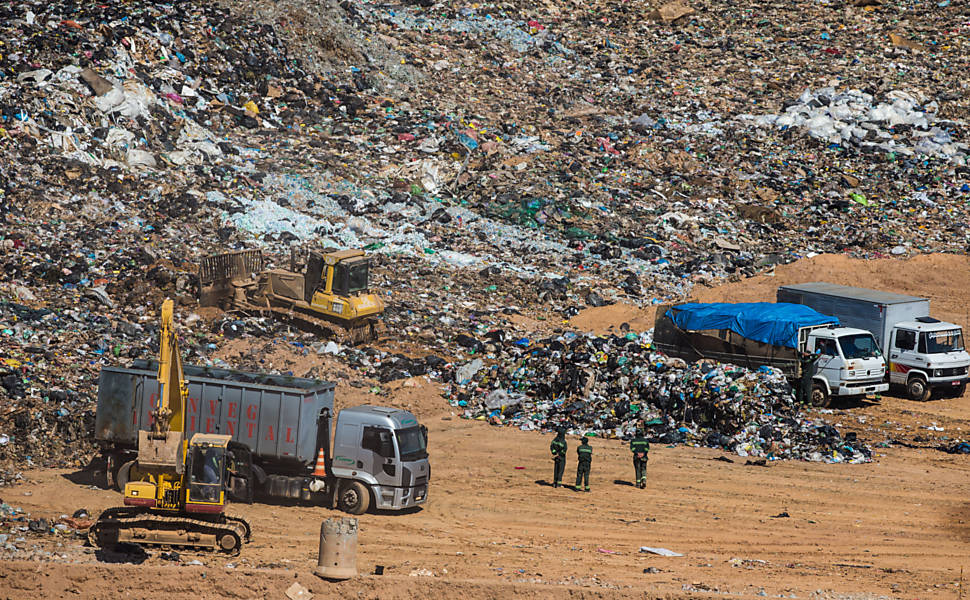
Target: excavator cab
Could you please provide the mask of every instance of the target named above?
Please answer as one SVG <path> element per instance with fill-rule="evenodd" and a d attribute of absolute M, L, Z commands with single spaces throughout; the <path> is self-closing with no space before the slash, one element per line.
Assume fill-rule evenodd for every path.
<path fill-rule="evenodd" d="M 229 436 L 195 434 L 190 442 L 186 470 L 188 474 L 186 504 L 186 512 L 219 512 L 226 501 L 224 496 L 226 467 L 226 458 Z"/>

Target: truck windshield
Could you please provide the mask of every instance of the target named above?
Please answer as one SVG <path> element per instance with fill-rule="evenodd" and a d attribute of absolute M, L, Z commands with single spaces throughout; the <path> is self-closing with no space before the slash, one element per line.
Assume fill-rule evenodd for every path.
<path fill-rule="evenodd" d="M 934 354 L 959 351 L 964 350 L 962 339 L 962 330 L 958 329 L 930 332 L 925 332 L 920 334 L 919 347 L 920 352 L 928 354 Z"/>
<path fill-rule="evenodd" d="M 882 356 L 872 335 L 867 333 L 863 334 L 857 334 L 847 335 L 839 337 L 839 344 L 845 359 L 859 359 Z"/>
<path fill-rule="evenodd" d="M 368 289 L 368 277 L 369 263 L 365 261 L 351 266 L 349 271 L 348 294 Z"/>
<path fill-rule="evenodd" d="M 420 427 L 412 427 L 406 429 L 398 430 L 396 434 L 402 461 L 415 460 L 427 458 L 426 443 L 423 432 Z"/>

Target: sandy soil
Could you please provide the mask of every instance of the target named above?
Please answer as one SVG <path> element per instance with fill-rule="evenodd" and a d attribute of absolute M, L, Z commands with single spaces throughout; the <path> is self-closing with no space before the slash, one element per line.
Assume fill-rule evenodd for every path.
<path fill-rule="evenodd" d="M 419 377 L 386 385 L 377 397 L 367 387 L 340 386 L 338 396 L 342 405 L 377 402 L 410 408 L 430 427 L 433 474 L 430 503 L 411 514 L 370 514 L 360 517 L 358 579 L 330 584 L 313 576 L 321 520 L 341 514 L 316 506 L 233 505 L 230 511 L 251 521 L 255 538 L 238 558 L 183 554 L 182 561 L 200 560 L 204 565 L 190 566 L 164 561 L 154 549 L 142 564 L 111 563 L 124 558 L 98 552 L 67 536 L 27 536 L 15 560 L 0 552 L 0 598 L 166 598 L 285 598 L 284 591 L 296 580 L 317 597 L 392 598 L 652 598 L 741 597 L 852 598 L 958 598 L 970 540 L 970 503 L 966 495 L 970 456 L 945 454 L 934 447 L 967 437 L 970 397 L 918 403 L 896 398 L 836 408 L 826 416 L 845 431 L 856 431 L 876 448 L 876 461 L 858 466 L 776 461 L 766 467 L 745 465 L 745 459 L 709 449 L 653 446 L 648 490 L 633 488 L 630 454 L 619 440 L 593 440 L 592 494 L 550 488 L 549 437 L 457 418 L 441 397 L 440 387 Z M 824 256 L 776 269 L 775 274 L 696 293 L 698 299 L 771 300 L 776 284 L 819 279 L 929 295 L 938 316 L 960 322 L 970 297 L 967 258 L 934 256 L 901 261 L 853 262 L 841 257 Z M 118 493 L 93 487 L 89 472 L 27 471 L 25 484 L 0 489 L 0 499 L 40 517 L 54 518 L 82 507 L 94 512 L 119 503 Z M 586 323 L 592 331 L 630 321 L 627 309 L 612 309 Z M 639 552 L 641 546 L 668 548 L 684 556 L 665 557 Z M 566 478 L 575 468 L 573 438 Z M 919 275 L 932 284 L 930 290 L 914 283 Z M 386 567 L 382 576 L 373 575 L 376 564 Z M 907 444 L 882 447 L 890 439 Z"/>
<path fill-rule="evenodd" d="M 735 302 L 774 301 L 777 286 L 816 281 L 825 281 L 845 285 L 864 287 L 930 298 L 932 314 L 936 317 L 966 326 L 970 321 L 970 257 L 957 255 L 919 255 L 907 260 L 883 259 L 859 260 L 840 255 L 821 255 L 776 267 L 772 273 L 714 287 L 695 287 L 692 299 L 701 302 Z"/>

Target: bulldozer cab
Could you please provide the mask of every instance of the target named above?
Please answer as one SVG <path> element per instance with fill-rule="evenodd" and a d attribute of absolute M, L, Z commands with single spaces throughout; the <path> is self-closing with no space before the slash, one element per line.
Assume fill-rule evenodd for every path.
<path fill-rule="evenodd" d="M 187 465 L 188 485 L 187 508 L 191 509 L 191 505 L 196 504 L 221 506 L 224 502 L 223 493 L 225 486 L 227 444 L 229 436 L 195 434 L 189 445 Z"/>
<path fill-rule="evenodd" d="M 332 283 L 332 290 L 335 295 L 349 296 L 368 292 L 368 284 L 370 260 L 364 256 L 341 261 L 335 265 Z"/>
<path fill-rule="evenodd" d="M 305 277 L 305 300 L 310 303 L 316 291 L 342 296 L 349 296 L 368 293 L 370 259 L 360 250 L 338 250 L 328 249 L 324 252 L 309 252 Z"/>

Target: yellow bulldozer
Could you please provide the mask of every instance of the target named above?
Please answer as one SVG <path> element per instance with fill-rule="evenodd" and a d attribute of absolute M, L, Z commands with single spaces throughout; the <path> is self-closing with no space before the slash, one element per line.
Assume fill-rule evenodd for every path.
<path fill-rule="evenodd" d="M 173 323 L 174 303 L 168 298 L 162 304 L 158 378 L 159 392 L 152 395 L 151 430 L 139 430 L 137 459 L 131 468 L 124 490 L 124 506 L 105 510 L 88 532 L 91 545 L 109 547 L 125 542 L 159 546 L 183 547 L 237 554 L 250 539 L 250 527 L 245 520 L 225 514 L 228 449 L 231 436 L 196 433 L 186 440 L 185 427 L 188 393 Z"/>
<path fill-rule="evenodd" d="M 385 305 L 379 296 L 371 292 L 369 285 L 370 260 L 362 250 L 342 250 L 329 248 L 322 251 L 308 251 L 303 269 L 295 252 L 291 257 L 290 269 L 266 269 L 261 250 L 243 250 L 204 257 L 199 266 L 199 300 L 201 306 L 214 306 L 246 312 L 270 313 L 279 318 L 347 343 L 359 343 L 376 339 L 381 331 L 381 317 Z"/>

